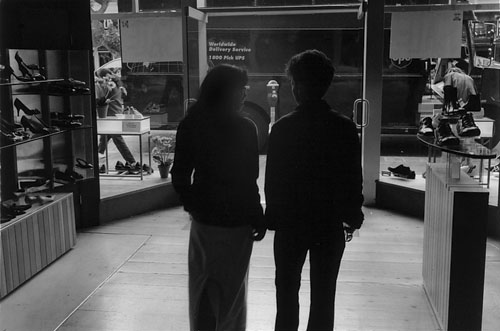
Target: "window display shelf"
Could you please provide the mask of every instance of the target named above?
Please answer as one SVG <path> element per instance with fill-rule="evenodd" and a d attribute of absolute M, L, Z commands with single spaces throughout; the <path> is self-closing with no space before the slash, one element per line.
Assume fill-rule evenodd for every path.
<path fill-rule="evenodd" d="M 13 225 L 18 222 L 22 221 L 24 219 L 31 217 L 39 212 L 44 209 L 55 203 L 56 203 L 62 199 L 67 196 L 67 194 L 57 193 L 50 193 L 36 192 L 38 193 L 28 194 L 29 196 L 40 197 L 46 197 L 50 196 L 53 198 L 46 202 L 36 202 L 32 204 L 30 208 L 25 211 L 25 214 L 20 215 L 14 218 L 9 221 L 0 224 L 0 229 L 3 230 Z M 9 201 L 6 203 L 12 202 L 21 205 L 27 204 L 25 201 L 25 197 L 21 197 L 15 201 Z"/>
<path fill-rule="evenodd" d="M 94 128 L 91 126 L 83 126 L 69 129 L 61 130 L 56 132 L 40 135 L 34 135 L 32 138 L 17 142 L 5 145 L 0 147 L 0 151 L 1 150 L 21 145 L 49 137 L 63 134 L 74 131 L 81 130 L 86 130 Z"/>
<path fill-rule="evenodd" d="M 57 93 L 40 90 L 35 90 L 31 91 L 27 90 L 20 90 L 22 91 L 17 90 L 19 91 L 14 91 L 11 96 L 32 95 L 43 95 L 59 97 L 67 97 L 86 96 L 90 96 L 91 94 L 90 92 L 80 93 Z"/>
<path fill-rule="evenodd" d="M 60 78 L 62 79 L 57 79 L 39 80 L 25 82 L 21 81 L 5 83 L 0 83 L 0 86 L 8 86 L 27 85 L 32 85 L 48 83 L 64 81 L 64 79 Z"/>
<path fill-rule="evenodd" d="M 498 155 L 493 151 L 476 142 L 467 142 L 461 138 L 459 145 L 453 146 L 445 146 L 437 144 L 435 137 L 431 136 L 425 136 L 418 134 L 417 137 L 420 141 L 426 145 L 431 148 L 440 150 L 444 152 L 464 157 L 473 159 L 488 160 L 495 159 Z"/>

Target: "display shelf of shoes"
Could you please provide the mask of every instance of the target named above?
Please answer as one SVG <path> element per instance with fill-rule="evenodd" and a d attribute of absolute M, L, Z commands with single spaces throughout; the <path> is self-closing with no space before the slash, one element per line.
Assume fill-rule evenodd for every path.
<path fill-rule="evenodd" d="M 92 56 L 88 50 L 45 50 L 23 49 L 1 49 L 0 54 L 0 62 L 7 70 L 9 77 L 3 74 L 3 82 L 8 78 L 9 82 L 0 85 L 2 117 L 2 123 L 7 123 L 9 127 L 17 129 L 20 122 L 26 131 L 19 131 L 11 134 L 22 134 L 23 140 L 10 141 L 3 135 L 0 147 L 2 154 L 2 202 L 13 198 L 13 192 L 19 188 L 20 183 L 31 180 L 18 174 L 29 169 L 40 169 L 44 174 L 41 178 L 50 182 L 48 192 L 71 192 L 75 194 L 75 201 L 84 201 L 79 196 L 81 192 L 98 197 L 98 176 L 95 149 L 96 141 L 94 100 L 92 96 L 93 82 Z M 77 220 L 79 224 L 89 208 L 77 207 Z M 84 169 L 77 167 L 76 159 L 82 159 L 89 167 Z M 93 219 L 99 219 L 95 212 L 90 212 Z M 12 69 L 10 63 L 14 63 L 17 72 Z M 95 191 L 92 195 L 88 187 Z"/>
<path fill-rule="evenodd" d="M 59 131 L 45 134 L 34 135 L 30 138 L 25 140 L 20 141 L 4 145 L 3 144 L 0 146 L 0 150 L 21 145 L 28 143 L 30 143 L 34 141 L 47 138 L 52 136 L 64 134 L 77 130 L 90 130 L 94 129 L 90 126 L 81 126 L 75 128 L 60 130 Z"/>
<path fill-rule="evenodd" d="M 47 83 L 60 82 L 65 80 L 61 78 L 59 79 L 53 79 L 37 80 L 24 82 L 22 81 L 18 81 L 1 83 L 0 82 L 0 86 L 7 86 L 26 85 L 34 85 Z"/>

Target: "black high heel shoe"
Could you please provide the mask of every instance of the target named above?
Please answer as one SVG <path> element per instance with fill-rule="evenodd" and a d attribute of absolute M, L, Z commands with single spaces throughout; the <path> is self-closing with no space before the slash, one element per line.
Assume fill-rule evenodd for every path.
<path fill-rule="evenodd" d="M 33 121 L 32 119 L 28 119 L 25 115 L 21 119 L 21 123 L 25 129 L 29 129 L 31 132 L 39 134 L 47 134 L 51 132 L 48 127 L 43 125 L 39 122 Z"/>
<path fill-rule="evenodd" d="M 5 73 L 4 78 L 5 82 L 9 83 L 10 82 L 9 78 L 12 76 L 18 80 L 18 81 L 25 82 L 30 82 L 34 80 L 31 78 L 27 78 L 19 76 L 16 75 L 13 69 L 9 66 L 5 66 L 2 71 Z"/>
<path fill-rule="evenodd" d="M 29 79 L 32 81 L 43 80 L 45 80 L 45 77 L 39 73 L 37 74 L 32 74 L 29 69 L 34 70 L 40 70 L 39 66 L 37 65 L 28 65 L 24 63 L 24 62 L 17 51 L 15 55 L 15 60 L 17 61 L 19 69 L 21 72 L 24 78 Z"/>
<path fill-rule="evenodd" d="M 16 98 L 14 102 L 14 105 L 17 109 L 17 115 L 19 116 L 21 110 L 27 115 L 34 115 L 42 113 L 37 109 L 31 109 L 29 108 L 17 98 Z"/>

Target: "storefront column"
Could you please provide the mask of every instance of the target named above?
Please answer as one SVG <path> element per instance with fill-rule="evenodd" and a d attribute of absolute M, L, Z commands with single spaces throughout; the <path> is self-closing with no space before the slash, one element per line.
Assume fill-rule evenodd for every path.
<path fill-rule="evenodd" d="M 363 92 L 363 98 L 369 101 L 370 107 L 368 117 L 368 126 L 363 129 L 362 142 L 362 160 L 364 175 L 364 188 L 365 204 L 370 205 L 375 204 L 376 186 L 375 182 L 379 177 L 380 167 L 381 133 L 382 105 L 382 89 L 383 85 L 382 74 L 383 68 L 384 34 L 384 1 L 375 1 L 369 1 L 367 15 L 365 22 L 364 59 Z"/>

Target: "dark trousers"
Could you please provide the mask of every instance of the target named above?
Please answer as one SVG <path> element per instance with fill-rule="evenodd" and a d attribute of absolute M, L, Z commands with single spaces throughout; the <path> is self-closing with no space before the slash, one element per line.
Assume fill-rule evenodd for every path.
<path fill-rule="evenodd" d="M 301 274 L 308 250 L 310 258 L 310 267 L 311 305 L 307 331 L 332 331 L 334 324 L 334 304 L 337 278 L 343 253 L 345 248 L 345 240 L 343 230 L 325 232 L 321 236 L 314 236 L 302 231 L 286 230 L 276 230 L 274 242 L 274 250 L 276 269 L 276 281 L 277 312 L 275 328 L 276 331 L 292 330 L 297 331 L 299 323 L 299 291 L 301 283 Z"/>
<path fill-rule="evenodd" d="M 130 151 L 123 138 L 121 135 L 100 135 L 99 143 L 98 148 L 98 152 L 102 154 L 106 151 L 107 145 L 110 139 L 112 139 L 115 145 L 124 159 L 126 161 L 130 163 L 134 163 L 136 162 L 134 157 Z"/>

